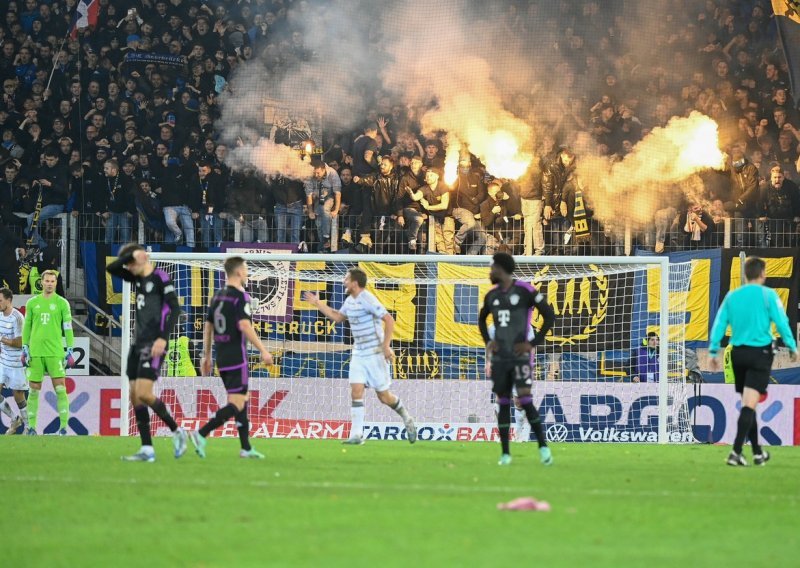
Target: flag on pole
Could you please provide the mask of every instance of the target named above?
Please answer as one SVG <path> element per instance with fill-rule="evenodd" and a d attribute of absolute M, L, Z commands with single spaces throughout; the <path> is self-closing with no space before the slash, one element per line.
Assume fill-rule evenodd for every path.
<path fill-rule="evenodd" d="M 792 94 L 796 103 L 800 102 L 800 0 L 772 0 L 772 5 L 778 30 L 779 39 L 788 65 L 790 82 Z"/>
<path fill-rule="evenodd" d="M 96 26 L 98 20 L 99 6 L 98 0 L 80 0 L 80 1 L 77 7 L 77 16 L 71 30 L 70 35 L 73 40 L 77 37 L 78 30 Z"/>

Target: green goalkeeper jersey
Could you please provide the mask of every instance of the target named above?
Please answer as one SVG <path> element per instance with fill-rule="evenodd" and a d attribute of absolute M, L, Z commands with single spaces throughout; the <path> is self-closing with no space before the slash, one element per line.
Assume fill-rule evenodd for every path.
<path fill-rule="evenodd" d="M 41 295 L 34 296 L 27 302 L 22 337 L 22 343 L 29 347 L 31 357 L 64 357 L 64 344 L 62 338 L 66 338 L 66 347 L 73 347 L 74 340 L 70 305 L 66 299 L 55 293 L 48 298 Z"/>

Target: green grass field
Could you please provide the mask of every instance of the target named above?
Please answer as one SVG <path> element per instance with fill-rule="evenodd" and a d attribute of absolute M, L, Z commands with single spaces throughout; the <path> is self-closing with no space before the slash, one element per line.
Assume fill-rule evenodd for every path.
<path fill-rule="evenodd" d="M 176 462 L 168 439 L 156 440 L 159 461 L 153 464 L 123 463 L 119 457 L 138 448 L 138 439 L 36 437 L 0 438 L 3 515 L 0 523 L 1 565 L 9 567 L 278 566 L 647 566 L 790 566 L 797 562 L 800 452 L 792 448 L 776 448 L 767 467 L 730 468 L 723 463 L 728 447 L 564 444 L 553 447 L 556 465 L 547 469 L 538 463 L 535 444 L 513 445 L 515 460 L 510 468 L 497 467 L 498 445 L 490 443 L 427 443 L 374 442 L 346 449 L 335 441 L 256 440 L 255 446 L 269 455 L 263 462 L 238 459 L 238 439 L 211 440 L 205 461 L 191 452 Z M 497 512 L 496 503 L 528 495 L 551 502 L 552 512 Z"/>

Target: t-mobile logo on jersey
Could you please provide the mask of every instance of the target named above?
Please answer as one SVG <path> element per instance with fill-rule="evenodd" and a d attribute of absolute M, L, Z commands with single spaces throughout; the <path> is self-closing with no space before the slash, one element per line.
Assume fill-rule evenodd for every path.
<path fill-rule="evenodd" d="M 499 327 L 507 327 L 510 320 L 510 310 L 498 310 L 497 314 L 498 324 Z"/>

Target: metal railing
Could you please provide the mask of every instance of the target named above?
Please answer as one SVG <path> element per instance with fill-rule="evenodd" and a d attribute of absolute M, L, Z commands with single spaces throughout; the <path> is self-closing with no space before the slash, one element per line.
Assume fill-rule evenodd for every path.
<path fill-rule="evenodd" d="M 747 218 L 722 218 L 711 224 L 701 233 L 690 233 L 676 223 L 671 224 L 660 236 L 655 229 L 641 235 L 637 243 L 639 248 L 661 252 L 661 247 L 657 246 L 660 241 L 664 252 L 671 252 L 723 248 L 790 248 L 800 245 L 800 221 L 791 219 Z"/>
<path fill-rule="evenodd" d="M 120 349 L 114 346 L 112 342 L 117 343 L 121 342 L 119 338 L 104 337 L 96 333 L 87 326 L 77 319 L 73 320 L 74 327 L 84 335 L 91 338 L 91 351 L 89 359 L 90 368 L 97 374 L 101 375 L 106 374 L 92 362 L 92 357 L 109 367 L 113 372 L 117 373 L 120 371 L 121 359 L 121 353 Z"/>

